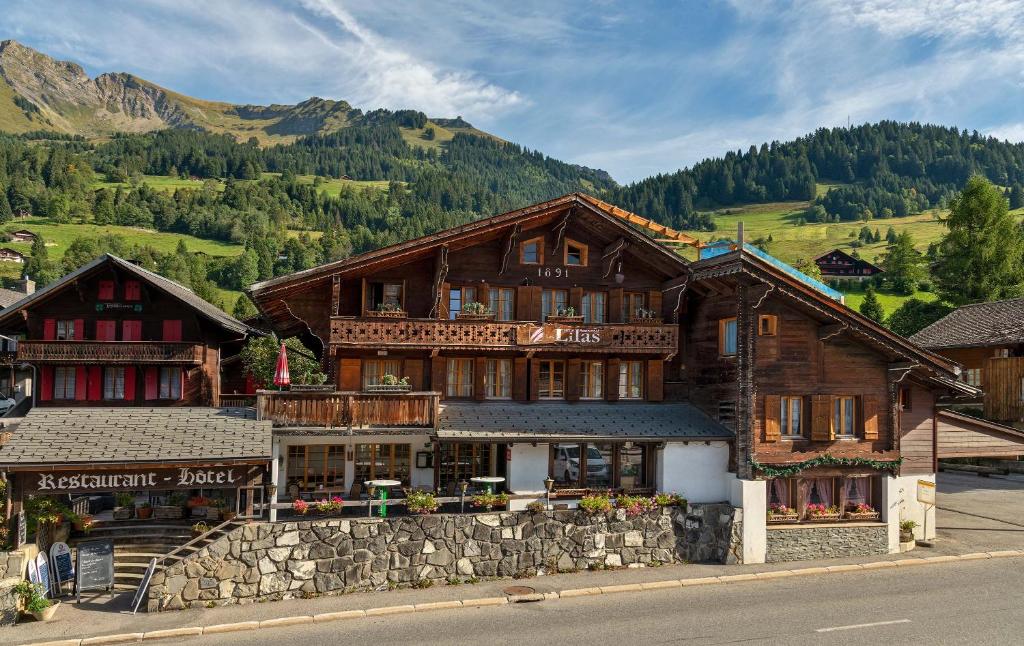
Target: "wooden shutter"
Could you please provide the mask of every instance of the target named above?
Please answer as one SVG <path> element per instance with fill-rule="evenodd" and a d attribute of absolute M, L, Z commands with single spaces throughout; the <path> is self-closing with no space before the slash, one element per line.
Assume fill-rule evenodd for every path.
<path fill-rule="evenodd" d="M 527 387 L 528 382 L 527 361 L 526 357 L 516 357 L 513 361 L 512 392 L 513 399 L 519 401 L 526 401 L 528 396 Z"/>
<path fill-rule="evenodd" d="M 646 361 L 646 376 L 645 393 L 647 401 L 662 401 L 664 398 L 664 363 L 660 358 Z"/>
<path fill-rule="evenodd" d="M 449 319 L 450 315 L 449 307 L 450 303 L 450 295 L 451 287 L 450 283 L 444 282 L 441 287 L 440 302 L 438 307 L 437 318 L 444 320 Z"/>
<path fill-rule="evenodd" d="M 777 395 L 766 395 L 764 398 L 764 416 L 765 442 L 774 442 L 779 441 L 781 434 L 780 425 L 781 403 L 781 397 Z"/>
<path fill-rule="evenodd" d="M 446 357 L 436 356 L 431 358 L 431 390 L 441 393 L 442 400 L 446 395 L 447 376 L 447 361 Z"/>
<path fill-rule="evenodd" d="M 135 320 L 124 320 L 122 323 L 122 341 L 141 341 L 141 321 Z M 167 322 L 165 320 L 165 328 Z"/>
<path fill-rule="evenodd" d="M 490 303 L 489 292 L 490 288 L 487 283 L 482 283 L 476 287 L 476 301 L 482 304 L 486 307 L 490 307 Z"/>
<path fill-rule="evenodd" d="M 582 311 L 583 287 L 574 287 L 569 289 L 569 306 L 573 308 L 577 315 L 582 315 L 585 313 Z"/>
<path fill-rule="evenodd" d="M 481 357 L 474 358 L 474 398 L 481 401 L 485 399 L 485 393 L 486 358 Z"/>
<path fill-rule="evenodd" d="M 88 371 L 88 401 L 98 401 L 102 400 L 103 380 L 102 366 L 89 366 Z"/>
<path fill-rule="evenodd" d="M 863 421 L 863 436 L 865 440 L 877 440 L 879 436 L 878 427 L 878 406 L 877 397 L 873 395 L 867 395 L 860 398 L 862 411 L 861 418 Z"/>
<path fill-rule="evenodd" d="M 528 286 L 516 286 L 515 311 L 515 318 L 521 321 L 525 321 L 529 320 L 530 308 L 530 294 Z"/>
<path fill-rule="evenodd" d="M 565 399 L 571 401 L 575 401 L 579 399 L 579 395 L 581 371 L 581 360 L 578 358 L 569 358 L 566 363 L 565 386 Z"/>
<path fill-rule="evenodd" d="M 85 340 L 85 323 L 84 319 L 74 319 L 74 340 Z"/>
<path fill-rule="evenodd" d="M 165 320 L 163 323 L 163 340 L 167 342 L 180 342 L 182 339 L 182 320 Z M 142 340 L 140 338 L 135 340 Z"/>
<path fill-rule="evenodd" d="M 56 340 L 56 319 L 45 319 L 43 327 L 43 340 Z"/>
<path fill-rule="evenodd" d="M 144 396 L 146 400 L 153 400 L 158 399 L 159 389 L 158 391 L 159 373 L 158 368 L 154 367 L 145 367 L 144 386 Z"/>
<path fill-rule="evenodd" d="M 655 316 L 662 316 L 662 292 L 659 290 L 650 290 L 647 297 L 648 303 L 647 309 L 653 311 Z"/>
<path fill-rule="evenodd" d="M 529 311 L 529 316 L 528 320 L 537 321 L 541 321 L 542 315 L 542 288 L 539 286 L 531 286 L 527 288 L 530 300 Z"/>
<path fill-rule="evenodd" d="M 126 366 L 124 370 L 124 390 L 125 400 L 132 403 L 135 399 L 136 383 L 136 370 L 134 366 Z"/>
<path fill-rule="evenodd" d="M 114 282 L 111 280 L 99 280 L 98 297 L 99 300 L 114 300 Z"/>
<path fill-rule="evenodd" d="M 54 385 L 54 366 L 42 366 L 40 369 L 40 374 L 39 397 L 41 401 L 52 401 Z"/>
<path fill-rule="evenodd" d="M 96 322 L 96 340 L 101 341 L 116 341 L 116 322 L 111 320 L 100 320 Z"/>
<path fill-rule="evenodd" d="M 418 358 L 406 359 L 403 363 L 403 373 L 409 380 L 412 391 L 422 391 L 424 388 L 424 379 L 423 360 Z"/>
<path fill-rule="evenodd" d="M 125 293 L 125 301 L 139 301 L 141 298 L 141 294 L 140 281 L 126 281 L 124 289 Z"/>
<path fill-rule="evenodd" d="M 828 395 L 814 395 L 812 398 L 811 414 L 812 424 L 811 439 L 814 441 L 830 441 L 834 439 L 834 432 L 831 421 L 832 417 L 831 412 L 832 397 Z"/>
<path fill-rule="evenodd" d="M 529 382 L 530 386 L 529 395 L 529 400 L 534 401 L 538 399 L 539 379 L 539 373 L 540 361 L 535 358 L 530 360 L 529 361 Z"/>
<path fill-rule="evenodd" d="M 608 305 L 609 307 L 609 315 L 608 320 L 612 323 L 624 323 L 622 314 L 623 302 L 623 288 L 614 288 L 609 291 Z"/>
<path fill-rule="evenodd" d="M 604 385 L 605 389 L 605 398 L 609 401 L 617 401 L 619 398 L 619 389 L 620 369 L 621 359 L 614 358 L 607 361 L 607 365 L 606 376 Z"/>
<path fill-rule="evenodd" d="M 361 373 L 361 361 L 357 358 L 342 358 L 340 361 L 340 389 L 343 391 L 357 391 L 361 390 L 361 385 L 360 381 Z"/>
<path fill-rule="evenodd" d="M 75 400 L 80 401 L 85 401 L 87 398 L 87 392 L 88 372 L 86 366 L 76 366 Z"/>

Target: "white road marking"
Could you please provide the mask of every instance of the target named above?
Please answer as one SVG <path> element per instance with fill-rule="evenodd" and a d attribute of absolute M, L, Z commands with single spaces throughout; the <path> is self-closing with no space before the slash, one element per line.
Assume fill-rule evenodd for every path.
<path fill-rule="evenodd" d="M 820 633 L 856 629 L 880 626 L 898 624 L 911 623 L 911 620 L 907 619 L 901 619 L 897 620 L 894 620 L 860 624 L 815 629 Z"/>

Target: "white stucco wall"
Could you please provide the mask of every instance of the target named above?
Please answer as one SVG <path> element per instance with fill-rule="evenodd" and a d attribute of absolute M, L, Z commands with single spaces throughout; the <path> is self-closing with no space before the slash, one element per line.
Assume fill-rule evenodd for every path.
<path fill-rule="evenodd" d="M 742 521 L 743 563 L 748 564 L 764 563 L 766 559 L 767 541 L 766 515 L 767 507 L 767 488 L 765 480 L 742 480 L 729 473 L 730 502 L 737 510 L 736 519 Z"/>
<path fill-rule="evenodd" d="M 936 479 L 935 474 L 892 477 L 887 478 L 886 487 L 888 494 L 886 501 L 887 520 L 890 528 L 890 548 L 892 548 L 893 535 L 895 531 L 896 551 L 898 551 L 898 540 L 899 522 L 903 520 L 915 520 L 918 524 L 914 531 L 915 539 L 930 540 L 936 537 L 936 521 L 934 505 L 929 509 L 926 516 L 925 506 L 917 501 L 917 481 L 922 480 L 935 483 Z"/>
<path fill-rule="evenodd" d="M 696 443 L 685 444 L 669 442 L 659 453 L 657 462 L 656 485 L 659 491 L 676 492 L 691 502 L 700 503 L 724 502 L 730 499 L 729 480 L 733 478 L 728 472 L 729 449 L 726 442 Z"/>
<path fill-rule="evenodd" d="M 510 457 L 506 469 L 507 484 L 508 490 L 516 494 L 535 494 L 542 495 L 545 491 L 544 481 L 548 474 L 550 444 L 539 443 L 535 446 L 523 443 L 521 444 L 511 444 Z"/>

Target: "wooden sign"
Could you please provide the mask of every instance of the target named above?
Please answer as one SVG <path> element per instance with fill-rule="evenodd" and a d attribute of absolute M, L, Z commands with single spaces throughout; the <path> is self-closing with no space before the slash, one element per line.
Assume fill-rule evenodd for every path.
<path fill-rule="evenodd" d="M 157 565 L 157 558 L 152 558 L 140 584 L 133 598 L 132 605 L 132 615 L 136 614 L 144 596 Z"/>
<path fill-rule="evenodd" d="M 114 547 L 112 540 L 93 540 L 77 544 L 77 556 L 75 569 L 77 573 L 76 586 L 76 601 L 80 603 L 82 591 L 102 589 L 110 591 L 113 597 L 114 573 L 113 563 Z"/>
<path fill-rule="evenodd" d="M 66 582 L 74 580 L 74 568 L 70 550 L 67 544 L 62 542 L 57 542 L 52 545 L 50 551 L 50 559 L 53 572 L 54 586 L 54 596 L 59 596 L 62 592 L 62 584 Z"/>
<path fill-rule="evenodd" d="M 917 480 L 917 499 L 920 503 L 934 506 L 936 502 L 935 494 L 936 490 L 936 485 L 932 482 L 924 480 Z"/>
<path fill-rule="evenodd" d="M 169 490 L 203 488 L 209 489 L 222 488 L 234 488 L 246 484 L 251 479 L 263 472 L 260 466 L 241 465 L 237 466 L 191 467 L 150 469 L 130 469 L 115 471 L 66 471 L 28 472 L 24 474 L 25 492 L 30 493 L 55 494 L 60 493 L 128 492 L 149 489 Z"/>
<path fill-rule="evenodd" d="M 44 587 L 44 596 L 49 596 L 52 588 L 52 582 L 50 574 L 49 562 L 45 552 L 41 552 L 37 554 L 36 561 L 36 567 L 38 574 L 39 583 Z"/>
<path fill-rule="evenodd" d="M 518 345 L 526 346 L 535 345 L 560 345 L 601 346 L 609 344 L 611 340 L 612 332 L 598 327 L 587 327 L 565 326 L 553 324 L 545 324 L 541 325 L 524 325 L 516 328 L 516 341 Z"/>

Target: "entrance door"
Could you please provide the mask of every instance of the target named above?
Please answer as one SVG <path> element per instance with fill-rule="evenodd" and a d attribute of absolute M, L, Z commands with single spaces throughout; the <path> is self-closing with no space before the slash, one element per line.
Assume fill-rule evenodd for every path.
<path fill-rule="evenodd" d="M 260 486 L 252 486 L 240 487 L 237 489 L 236 512 L 238 518 L 262 518 L 264 507 L 264 488 L 261 484 Z"/>

